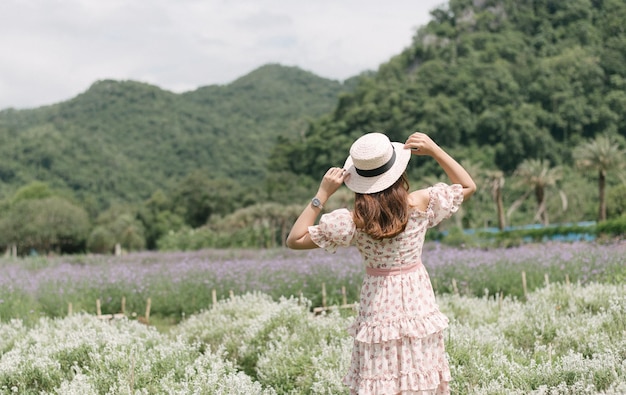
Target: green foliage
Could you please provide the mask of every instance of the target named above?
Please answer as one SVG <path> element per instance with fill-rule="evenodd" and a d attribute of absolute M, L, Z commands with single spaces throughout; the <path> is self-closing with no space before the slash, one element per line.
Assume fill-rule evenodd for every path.
<path fill-rule="evenodd" d="M 604 235 L 617 236 L 623 238 L 626 234 L 626 215 L 622 215 L 622 216 L 614 219 L 600 222 L 597 225 L 596 230 L 599 235 Z"/>
<path fill-rule="evenodd" d="M 23 200 L 38 199 L 44 199 L 54 195 L 47 184 L 39 181 L 36 181 L 29 184 L 18 189 L 13 196 L 11 200 L 11 204 L 15 204 Z"/>
<path fill-rule="evenodd" d="M 615 218 L 626 214 L 626 183 L 615 186 L 608 192 L 607 201 L 607 209 L 609 216 Z"/>
<path fill-rule="evenodd" d="M 182 228 L 175 232 L 171 231 L 158 240 L 157 245 L 159 250 L 196 250 L 206 248 L 273 248 L 282 246 L 293 223 L 302 210 L 302 205 L 292 205 L 286 206 L 276 203 L 260 203 L 238 210 L 223 218 L 215 219 L 205 226 L 196 229 Z"/>
<path fill-rule="evenodd" d="M 145 230 L 146 242 L 147 249 L 155 249 L 158 240 L 169 232 L 173 232 L 177 231 L 185 226 L 185 222 L 181 208 L 175 206 L 163 191 L 157 189 L 152 195 L 139 209 L 137 215 Z"/>
<path fill-rule="evenodd" d="M 20 254 L 26 254 L 32 250 L 47 253 L 53 251 L 73 251 L 82 249 L 88 233 L 90 224 L 89 219 L 85 210 L 60 197 L 51 196 L 46 198 L 21 200 L 11 206 L 10 210 L 0 221 L 0 246 L 16 245 Z"/>
<path fill-rule="evenodd" d="M 425 131 L 459 160 L 479 158 L 485 168 L 502 171 L 505 179 L 515 178 L 514 172 L 524 160 L 540 160 L 561 168 L 570 177 L 561 181 L 572 188 L 563 191 L 568 198 L 577 199 L 580 176 L 566 170 L 574 166 L 573 148 L 585 139 L 605 133 L 626 137 L 624 82 L 626 77 L 622 49 L 626 43 L 626 33 L 617 21 L 626 14 L 626 5 L 620 1 L 531 2 L 450 0 L 448 4 L 432 11 L 432 22 L 418 30 L 410 47 L 381 66 L 376 74 L 361 78 L 355 90 L 340 97 L 334 112 L 311 123 L 304 136 L 282 141 L 276 147 L 269 167 L 275 171 L 287 171 L 317 179 L 328 166 L 342 162 L 353 139 L 366 132 L 383 131 L 393 140 L 402 141 L 414 130 Z M 487 198 L 471 209 L 466 226 L 480 227 L 487 221 L 494 223 L 485 213 L 494 209 Z M 430 160 L 413 160 L 408 170 L 412 179 L 423 179 L 428 172 L 438 176 L 442 173 Z M 551 214 L 566 222 L 592 219 L 586 209 Z M 529 223 L 537 210 L 525 203 L 510 220 Z M 516 189 L 507 183 L 502 190 L 505 208 L 514 203 Z M 547 223 L 547 211 L 555 212 L 556 204 L 548 197 L 542 220 Z M 613 180 L 608 184 L 619 185 L 619 181 Z"/>
<path fill-rule="evenodd" d="M 115 242 L 115 237 L 110 230 L 103 226 L 96 226 L 91 232 L 87 241 L 87 250 L 94 253 L 110 253 L 114 250 Z"/>
<path fill-rule="evenodd" d="M 201 168 L 211 179 L 232 179 L 248 188 L 262 185 L 266 172 L 265 167 L 271 148 L 279 136 L 299 134 L 309 118 L 320 116 L 331 109 L 339 93 L 348 88 L 338 82 L 321 78 L 297 68 L 274 65 L 266 65 L 228 85 L 203 87 L 195 91 L 177 95 L 146 84 L 130 81 L 97 81 L 85 92 L 66 102 L 30 110 L 0 110 L 0 178 L 3 190 L 10 191 L 36 180 L 44 180 L 55 188 L 72 190 L 81 201 L 93 198 L 101 211 L 114 202 L 141 202 L 158 189 L 169 190 L 184 177 Z"/>
<path fill-rule="evenodd" d="M 96 221 L 96 226 L 92 231 L 89 237 L 89 246 L 95 249 L 89 251 L 98 252 L 113 251 L 114 245 L 119 244 L 124 249 L 128 251 L 141 250 L 145 248 L 145 230 L 143 224 L 137 217 L 136 210 L 130 206 L 118 205 L 112 207 L 100 214 Z"/>

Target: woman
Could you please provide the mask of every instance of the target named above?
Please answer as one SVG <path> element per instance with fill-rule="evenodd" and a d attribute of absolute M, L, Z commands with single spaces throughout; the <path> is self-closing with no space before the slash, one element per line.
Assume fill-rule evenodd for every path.
<path fill-rule="evenodd" d="M 369 133 L 354 142 L 343 168 L 332 168 L 327 171 L 315 196 L 296 221 L 287 239 L 287 246 L 294 249 L 309 249 L 321 247 L 333 253 L 338 246 L 356 246 L 363 257 L 366 271 L 361 289 L 358 316 L 348 330 L 354 340 L 350 369 L 344 379 L 352 394 L 366 395 L 397 394 L 449 394 L 450 373 L 443 342 L 443 330 L 448 326 L 448 318 L 439 311 L 428 274 L 420 260 L 426 231 L 457 211 L 461 203 L 475 192 L 476 187 L 471 177 L 455 160 L 423 133 L 413 133 L 404 144 L 389 141 L 385 134 Z M 451 181 L 451 186 L 443 183 L 410 193 L 405 171 L 412 154 L 430 156 L 438 162 Z M 355 193 L 354 211 L 339 209 L 322 216 L 318 225 L 314 223 L 325 202 L 343 183 Z"/>

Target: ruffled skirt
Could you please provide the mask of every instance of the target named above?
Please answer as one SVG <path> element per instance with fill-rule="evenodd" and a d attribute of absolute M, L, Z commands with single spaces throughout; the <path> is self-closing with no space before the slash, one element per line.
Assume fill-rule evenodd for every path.
<path fill-rule="evenodd" d="M 439 311 L 426 270 L 422 268 L 417 272 L 388 277 L 366 276 L 361 291 L 359 315 L 348 331 L 354 340 L 350 370 L 344 378 L 344 382 L 350 389 L 352 394 L 364 395 L 403 394 L 430 395 L 449 394 L 450 371 L 444 348 L 443 331 L 448 325 L 448 318 Z"/>

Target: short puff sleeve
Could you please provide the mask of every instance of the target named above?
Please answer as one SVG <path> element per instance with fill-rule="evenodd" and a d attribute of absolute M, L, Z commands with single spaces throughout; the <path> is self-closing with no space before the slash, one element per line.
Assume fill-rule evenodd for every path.
<path fill-rule="evenodd" d="M 318 225 L 309 226 L 308 229 L 311 239 L 315 244 L 329 252 L 334 253 L 339 246 L 349 246 L 354 236 L 356 229 L 351 213 L 346 209 L 338 209 L 329 213 L 322 215 Z"/>
<path fill-rule="evenodd" d="M 435 226 L 445 219 L 449 218 L 453 213 L 457 212 L 463 201 L 463 187 L 459 184 L 448 185 L 444 183 L 438 183 L 431 187 L 429 192 L 430 198 L 427 211 L 428 215 L 428 226 L 431 227 Z"/>

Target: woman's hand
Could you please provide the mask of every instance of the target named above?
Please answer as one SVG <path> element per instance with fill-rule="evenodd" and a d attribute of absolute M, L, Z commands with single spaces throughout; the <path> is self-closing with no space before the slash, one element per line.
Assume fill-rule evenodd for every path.
<path fill-rule="evenodd" d="M 420 155 L 427 155 L 433 157 L 439 164 L 450 179 L 453 184 L 460 184 L 463 188 L 463 192 L 464 200 L 467 200 L 476 190 L 476 186 L 472 178 L 462 166 L 433 141 L 430 137 L 423 133 L 417 132 L 411 135 L 407 140 L 405 144 L 405 148 L 410 148 L 413 154 Z"/>
<path fill-rule="evenodd" d="M 286 240 L 287 247 L 294 249 L 307 249 L 318 248 L 318 246 L 312 241 L 308 232 L 308 227 L 313 225 L 320 212 L 319 208 L 314 208 L 310 203 L 306 206 L 294 224 Z M 344 169 L 337 167 L 333 167 L 328 170 L 321 181 L 316 197 L 320 200 L 324 205 L 330 196 L 337 191 L 349 174 L 344 171 Z"/>
<path fill-rule="evenodd" d="M 324 176 L 319 187 L 318 192 L 316 195 L 323 203 L 333 194 L 335 193 L 347 178 L 349 175 L 344 169 L 337 167 L 333 167 L 328 170 Z"/>
<path fill-rule="evenodd" d="M 419 132 L 415 132 L 409 137 L 405 143 L 405 148 L 410 148 L 412 153 L 416 155 L 422 155 L 433 156 L 437 154 L 441 149 L 429 136 L 424 133 Z"/>

